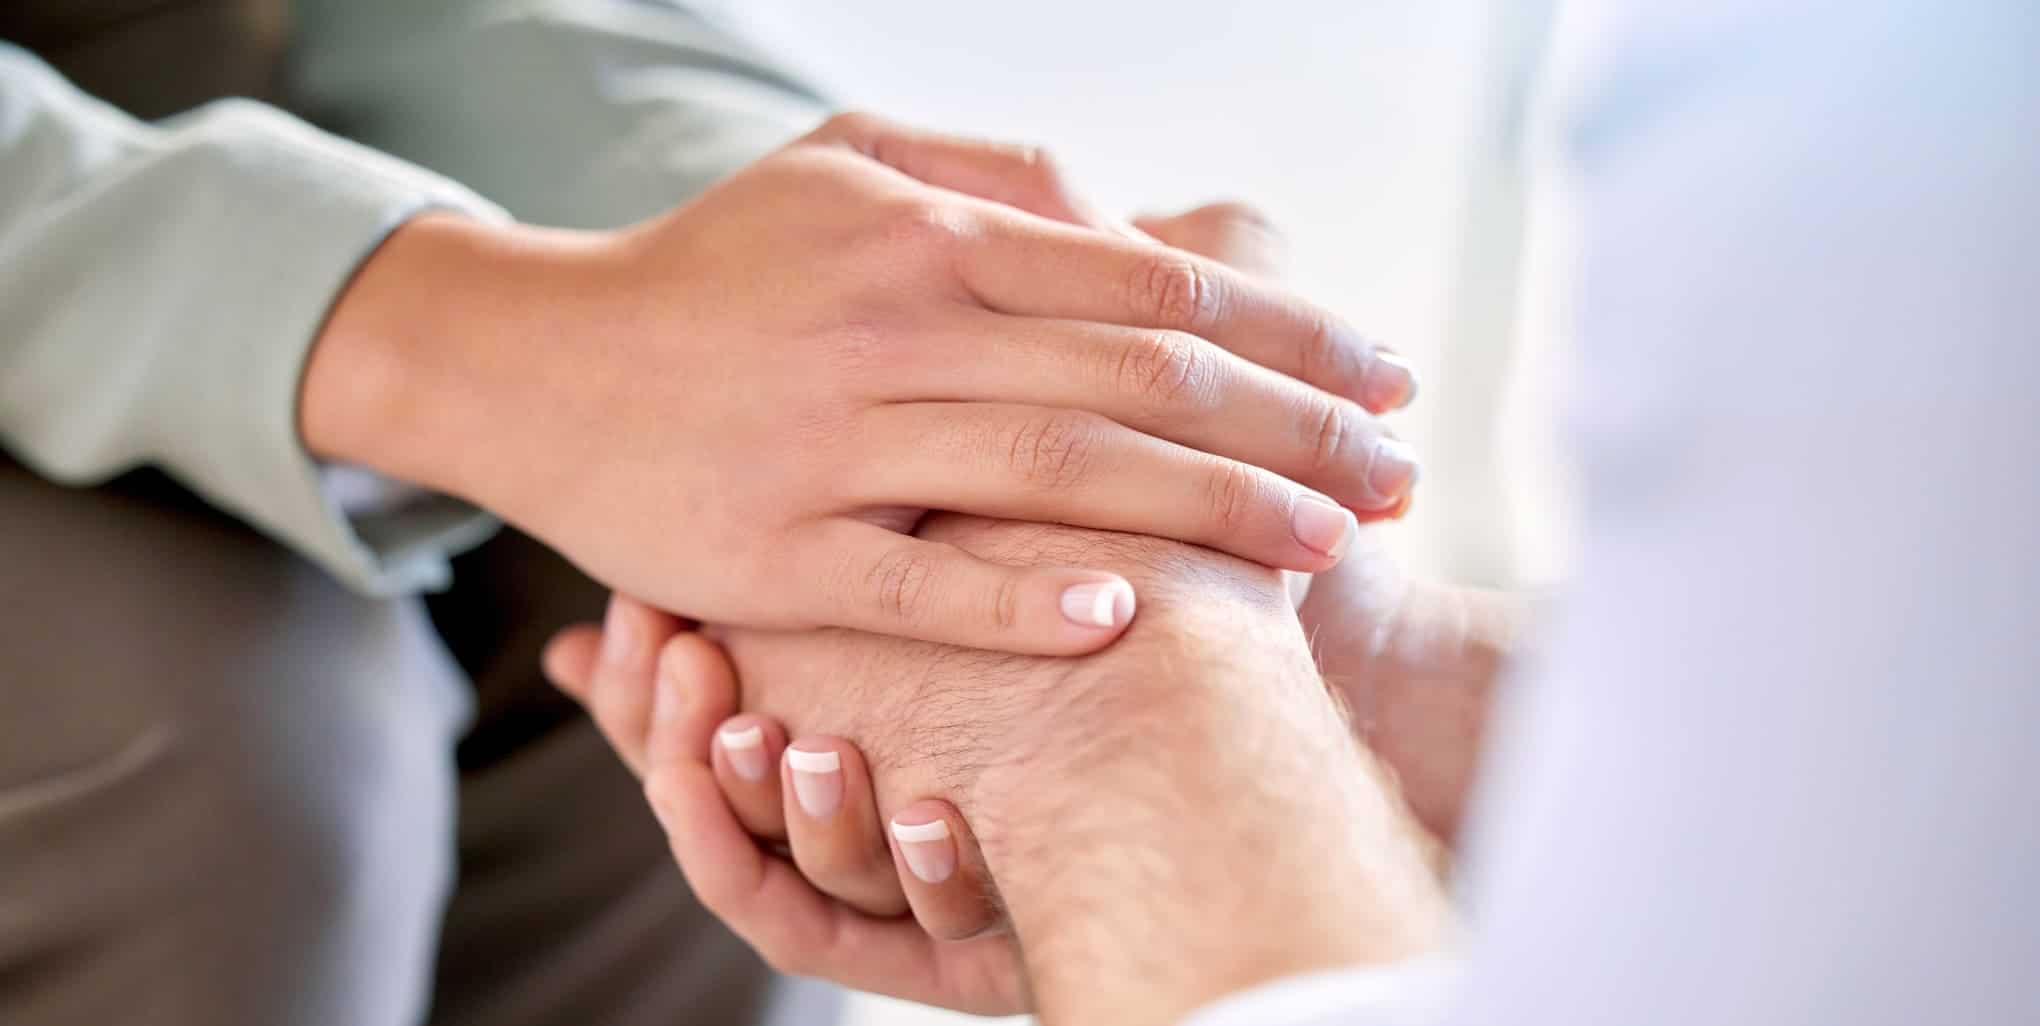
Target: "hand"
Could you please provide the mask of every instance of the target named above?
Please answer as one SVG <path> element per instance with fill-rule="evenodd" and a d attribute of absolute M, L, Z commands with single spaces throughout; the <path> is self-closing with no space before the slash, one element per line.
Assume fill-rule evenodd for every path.
<path fill-rule="evenodd" d="M 612 604 L 607 627 L 631 632 L 659 654 L 654 667 L 596 656 L 586 635 L 567 636 L 547 650 L 547 673 L 585 707 L 624 760 L 641 774 L 655 761 L 668 788 L 690 796 L 683 812 L 662 814 L 674 853 L 697 892 L 726 924 L 781 972 L 824 978 L 849 987 L 983 1015 L 1015 1014 L 1032 1010 L 1021 965 L 968 826 L 952 805 L 933 799 L 909 803 L 893 817 L 923 837 L 939 821 L 948 838 L 902 844 L 890 850 L 863 754 L 845 739 L 814 735 L 789 746 L 781 722 L 755 713 L 738 714 L 735 673 L 719 646 L 649 608 L 620 596 Z M 926 881 L 906 861 L 909 851 L 920 860 L 947 855 L 946 874 L 924 869 Z M 819 776 L 804 771 L 825 756 L 834 756 L 837 774 Z M 783 842 L 792 864 L 770 851 Z"/>
<path fill-rule="evenodd" d="M 879 787 L 875 806 L 897 822 L 920 822 L 904 806 L 925 794 L 949 798 L 978 826 L 986 867 L 1010 905 L 1046 1021 L 1165 1021 L 1227 990 L 1276 974 L 1407 954 L 1433 943 L 1443 910 L 1413 834 L 1328 702 L 1278 580 L 1270 571 L 1152 540 L 943 517 L 925 529 L 984 556 L 1026 564 L 1088 549 L 1140 581 L 1150 602 L 1132 637 L 1104 655 L 1072 662 L 1017 659 L 837 632 L 727 635 L 752 715 L 709 743 L 723 708 L 688 723 L 691 750 L 676 759 L 657 754 L 666 727 L 650 726 L 651 790 L 700 897 L 779 962 L 839 978 L 929 989 L 929 969 L 859 931 L 856 947 L 836 943 L 826 901 L 745 841 L 741 828 L 802 836 L 804 810 L 763 772 L 784 742 L 777 719 L 799 731 L 858 738 Z M 872 856 L 874 830 L 848 830 L 822 879 L 838 879 L 853 901 L 885 901 L 876 884 L 897 868 Z M 584 634 L 562 638 L 547 655 L 551 672 L 589 696 L 600 720 L 607 669 Z M 661 689 L 693 697 L 700 677 L 728 674 L 702 640 L 683 634 L 661 668 Z M 854 750 L 819 738 L 796 746 L 833 751 L 846 767 Z M 924 806 L 961 838 L 960 818 Z M 910 926 L 892 944 L 926 944 Z M 845 814 L 858 793 L 845 783 Z M 958 865 L 974 865 L 963 844 Z"/>
<path fill-rule="evenodd" d="M 1400 790 L 1423 825 L 1448 844 L 1457 838 L 1477 769 L 1496 682 L 1516 641 L 1524 611 L 1521 600 L 1503 593 L 1413 581 L 1386 549 L 1380 528 L 1363 528 L 1339 567 L 1315 577 L 1298 615 L 1313 644 L 1326 681 L 1342 694 L 1361 740 L 1399 778 Z"/>
<path fill-rule="evenodd" d="M 567 233 L 421 216 L 392 236 L 338 303 L 307 368 L 300 420 L 309 449 L 475 500 L 550 544 L 603 582 L 689 616 L 777 629 L 833 625 L 1008 651 L 1069 654 L 1108 644 L 1132 617 L 1126 582 L 1096 569 L 999 567 L 946 546 L 883 529 L 935 508 L 1177 537 L 1280 568 L 1317 571 L 1333 564 L 1357 527 L 1347 510 L 1390 512 L 1413 483 L 1415 463 L 1370 414 L 1403 404 L 1414 385 L 1406 367 L 1327 314 L 1250 276 L 1141 239 L 1054 222 L 1004 204 L 1082 218 L 1046 164 L 1012 152 L 841 117 L 664 216 L 620 233 Z"/>

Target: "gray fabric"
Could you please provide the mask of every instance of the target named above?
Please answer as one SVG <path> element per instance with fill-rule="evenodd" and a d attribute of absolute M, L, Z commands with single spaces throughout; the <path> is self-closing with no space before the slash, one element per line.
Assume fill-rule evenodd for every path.
<path fill-rule="evenodd" d="M 86 95 L 27 52 L 0 42 L 0 445 L 48 478 L 87 485 L 146 464 L 161 467 L 215 504 L 258 526 L 366 591 L 397 592 L 444 583 L 444 553 L 480 534 L 476 512 L 446 502 L 408 515 L 371 545 L 323 493 L 317 468 L 297 437 L 297 396 L 305 359 L 331 304 L 361 261 L 400 223 L 422 209 L 444 206 L 494 218 L 501 212 L 447 180 L 316 130 L 269 107 L 234 98 L 218 100 L 160 125 L 148 125 Z"/>
<path fill-rule="evenodd" d="M 0 535 L 0 1021 L 11 1023 L 356 1024 L 449 1023 L 830 1023 L 839 998 L 825 987 L 767 987 L 771 974 L 690 900 L 630 779 L 590 728 L 536 678 L 536 646 L 553 627 L 599 608 L 600 588 L 513 532 L 460 557 L 460 578 L 431 604 L 388 597 L 448 583 L 448 559 L 491 526 L 473 511 L 424 493 L 390 508 L 349 508 L 295 437 L 295 397 L 303 356 L 335 294 L 388 230 L 427 205 L 501 216 L 471 191 L 235 96 L 288 102 L 375 146 L 470 177 L 532 220 L 615 225 L 668 207 L 817 119 L 813 94 L 691 12 L 649 3 L 313 2 L 270 0 L 25 0 L 0 11 L 0 35 L 56 64 L 0 43 Z M 246 530 L 142 465 L 155 466 L 331 574 Z M 462 738 L 466 707 L 480 692 L 480 722 Z M 135 120 L 199 108 L 158 126 Z"/>
<path fill-rule="evenodd" d="M 457 768 L 453 752 L 472 715 L 469 683 L 415 599 L 367 599 L 152 475 L 93 490 L 63 489 L 0 461 L 0 722 L 9 725 L 0 760 L 0 1021 L 21 1026 L 397 1026 L 426 1020 L 443 1025 L 757 1023 L 765 1012 L 771 973 L 691 900 L 633 781 L 583 718 L 541 714 L 547 701 L 527 662 L 486 667 L 484 722 L 538 724 Z M 549 595 L 564 563 L 509 535 L 473 556 Z M 508 650 L 542 634 L 549 602 L 501 606 L 521 628 Z M 811 992 L 779 1022 L 828 1023 L 834 997 Z"/>
<path fill-rule="evenodd" d="M 61 488 L 0 463 L 0 724 L 0 910 L 0 1021 L 31 1026 L 108 1023 L 392 1025 L 415 1021 L 424 1009 L 438 915 L 452 881 L 455 775 L 450 750 L 468 715 L 466 686 L 415 604 L 357 597 L 312 566 L 159 484 L 90 491 Z"/>

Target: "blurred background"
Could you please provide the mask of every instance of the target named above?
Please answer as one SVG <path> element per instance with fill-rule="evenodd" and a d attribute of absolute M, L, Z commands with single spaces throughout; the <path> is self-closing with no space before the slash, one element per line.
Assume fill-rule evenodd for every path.
<path fill-rule="evenodd" d="M 1567 468 L 1556 458 L 1571 246 L 1566 192 L 1555 156 L 1569 55 L 1547 52 L 1554 28 L 1549 0 L 1440 0 L 1432 3 L 1194 0 L 1047 0 L 1001 5 L 932 0 L 749 0 L 724 7 L 724 16 L 788 58 L 841 102 L 927 126 L 1045 145 L 1095 201 L 1122 214 L 1174 210 L 1221 198 L 1246 200 L 1270 214 L 1289 239 L 1293 284 L 1414 360 L 1423 374 L 1422 400 L 1394 422 L 1424 457 L 1424 482 L 1410 520 L 1393 528 L 1398 548 L 1415 569 L 1471 583 L 1548 587 L 1567 566 Z M 847 1026 L 921 1026 L 978 1021 L 879 999 L 857 998 Z"/>

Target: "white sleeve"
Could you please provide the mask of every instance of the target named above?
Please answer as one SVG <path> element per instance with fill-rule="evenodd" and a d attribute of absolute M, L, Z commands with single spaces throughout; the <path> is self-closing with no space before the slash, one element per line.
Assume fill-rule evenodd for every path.
<path fill-rule="evenodd" d="M 1458 975 L 1457 966 L 1447 959 L 1423 959 L 1390 966 L 1316 973 L 1279 980 L 1231 996 L 1201 1009 L 1180 1026 L 1431 1026 L 1441 1020 Z"/>
<path fill-rule="evenodd" d="M 1487 769 L 1468 872 L 1473 923 L 1457 1002 L 1440 1020 L 1461 1026 L 1769 1026 L 2040 1022 L 2040 806 L 2040 401 L 2040 9 L 2029 1 L 1612 5 L 1575 139 L 1585 256 L 1575 426 L 1585 484 L 1583 565 L 1541 666 L 1511 695 Z M 1197 1026 L 1405 1023 L 1364 972 L 1308 1009 L 1269 1003 Z"/>

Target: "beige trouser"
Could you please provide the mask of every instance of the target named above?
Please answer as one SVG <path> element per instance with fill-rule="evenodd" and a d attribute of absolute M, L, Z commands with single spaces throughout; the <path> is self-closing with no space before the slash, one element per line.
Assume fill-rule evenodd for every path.
<path fill-rule="evenodd" d="M 765 1021 L 770 974 L 690 899 L 633 782 L 590 728 L 537 679 L 536 649 L 555 625 L 600 613 L 601 592 L 527 539 L 508 534 L 461 561 L 456 590 L 426 602 L 369 600 L 347 592 L 307 564 L 152 476 L 87 491 L 52 486 L 0 457 L 0 1021 L 15 1026 L 400 1026 L 404 1024 L 747 1024 Z M 781 991 L 771 1021 L 821 1024 L 833 1020 L 831 995 Z"/>

